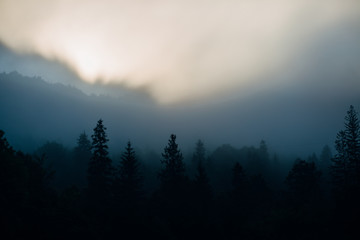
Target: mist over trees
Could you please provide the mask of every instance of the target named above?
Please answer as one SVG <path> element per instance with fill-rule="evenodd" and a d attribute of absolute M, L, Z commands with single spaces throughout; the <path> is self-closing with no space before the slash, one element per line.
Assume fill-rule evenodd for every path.
<path fill-rule="evenodd" d="M 314 239 L 325 238 L 357 239 L 358 235 L 352 231 L 358 224 L 360 192 L 360 129 L 358 114 L 351 105 L 345 117 L 344 129 L 339 131 L 334 142 L 336 151 L 333 156 L 329 147 L 325 144 L 319 155 L 311 154 L 308 159 L 295 159 L 289 164 L 289 159 L 283 159 L 276 154 L 271 159 L 266 141 L 261 140 L 258 147 L 244 147 L 238 150 L 229 145 L 223 145 L 210 152 L 200 139 L 193 145 L 193 154 L 186 160 L 174 134 L 171 134 L 161 154 L 157 155 L 138 153 L 129 140 L 125 146 L 119 148 L 121 154 L 114 158 L 109 155 L 109 140 L 107 130 L 102 119 L 98 120 L 89 140 L 86 132 L 80 132 L 76 145 L 72 150 L 54 141 L 48 141 L 31 155 L 13 149 L 2 130 L 0 132 L 0 191 L 1 223 L 6 233 L 18 237 L 37 236 L 41 239 L 56 238 L 76 238 L 105 239 L 115 236 L 138 238 L 145 237 L 184 239 L 206 238 L 213 239 L 225 238 L 258 239 Z M 148 181 L 153 182 L 154 187 L 144 184 Z"/>
<path fill-rule="evenodd" d="M 360 103 L 360 94 L 354 94 L 338 92 L 341 96 L 334 96 L 328 93 L 323 95 L 323 89 L 319 89 L 319 94 L 313 93 L 314 89 L 308 87 L 302 91 L 298 89 L 281 90 L 261 92 L 247 96 L 240 96 L 232 100 L 214 103 L 203 103 L 174 106 L 166 106 L 158 105 L 144 95 L 140 97 L 127 95 L 124 91 L 111 86 L 113 90 L 121 93 L 117 97 L 105 95 L 87 95 L 75 87 L 58 83 L 49 83 L 47 79 L 24 76 L 16 72 L 10 73 L 0 73 L 0 108 L 3 116 L 0 120 L 0 125 L 7 135 L 13 146 L 26 152 L 32 153 L 47 141 L 55 141 L 62 144 L 67 150 L 73 148 L 80 133 L 85 132 L 90 135 L 96 121 L 101 118 L 107 121 L 109 132 L 109 147 L 110 155 L 118 153 L 119 143 L 125 144 L 129 138 L 143 151 L 154 151 L 159 155 L 163 147 L 163 139 L 168 137 L 172 133 L 177 133 L 185 158 L 192 154 L 191 150 L 194 144 L 199 138 L 203 140 L 209 153 L 223 144 L 228 144 L 235 148 L 241 148 L 245 146 L 252 146 L 259 147 L 260 139 L 265 139 L 269 149 L 269 157 L 272 162 L 275 151 L 284 156 L 293 158 L 300 157 L 304 159 L 314 152 L 319 156 L 318 151 L 326 144 L 334 151 L 333 139 L 338 129 L 342 127 L 343 109 L 347 108 L 350 103 Z M 100 87 L 94 84 L 93 88 Z M 357 89 L 349 86 L 349 89 Z"/>

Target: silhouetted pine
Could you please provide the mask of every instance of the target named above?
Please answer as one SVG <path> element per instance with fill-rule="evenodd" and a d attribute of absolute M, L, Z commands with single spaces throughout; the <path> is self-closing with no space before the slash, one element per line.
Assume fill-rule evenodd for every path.
<path fill-rule="evenodd" d="M 186 180 L 185 171 L 185 165 L 183 161 L 183 157 L 181 151 L 180 151 L 176 142 L 176 135 L 171 134 L 168 144 L 164 149 L 164 153 L 162 154 L 163 160 L 161 160 L 162 165 L 163 163 L 164 168 L 160 171 L 159 176 L 161 182 L 161 186 L 163 190 L 172 192 L 177 191 L 183 187 Z"/>
<path fill-rule="evenodd" d="M 356 111 L 355 111 L 353 106 L 351 105 L 349 109 L 345 118 L 345 130 L 340 131 L 337 135 L 335 143 L 335 148 L 337 152 L 332 160 L 333 164 L 331 168 L 331 172 L 333 180 L 335 191 L 338 192 L 337 195 L 344 194 L 349 191 L 354 191 L 358 192 L 360 189 L 360 129 L 359 122 Z"/>
<path fill-rule="evenodd" d="M 125 151 L 122 155 L 116 178 L 116 183 L 118 195 L 125 204 L 130 205 L 136 205 L 140 199 L 142 195 L 142 181 L 143 179 L 139 171 L 140 164 L 136 157 L 135 152 L 132 147 L 130 141 L 126 145 Z"/>
<path fill-rule="evenodd" d="M 91 148 L 93 152 L 88 168 L 88 189 L 90 194 L 95 198 L 103 199 L 109 197 L 112 181 L 112 176 L 113 172 L 111 159 L 108 156 L 108 148 L 107 141 L 108 143 L 107 135 L 105 131 L 106 129 L 103 124 L 103 122 L 101 119 L 97 122 L 97 126 L 94 128 L 94 132 L 92 136 L 92 144 Z"/>
<path fill-rule="evenodd" d="M 357 113 L 352 105 L 351 105 L 346 117 L 345 118 L 345 134 L 346 148 L 349 161 L 350 172 L 351 184 L 354 184 L 358 189 L 360 186 L 360 129 L 359 120 L 357 116 Z"/>
<path fill-rule="evenodd" d="M 164 153 L 162 154 L 163 160 L 161 160 L 163 167 L 159 173 L 160 185 L 160 190 L 155 197 L 159 215 L 169 224 L 169 228 L 173 231 L 175 235 L 184 237 L 187 234 L 182 229 L 187 226 L 192 216 L 191 205 L 189 199 L 191 198 L 187 175 L 185 175 L 185 166 L 182 154 L 176 142 L 176 135 L 171 134 L 168 144 L 164 149 Z"/>
<path fill-rule="evenodd" d="M 337 214 L 337 218 L 342 219 L 341 225 L 345 228 L 357 223 L 358 216 L 360 213 L 359 203 L 360 199 L 360 127 L 357 113 L 352 105 L 351 105 L 345 117 L 345 129 L 340 131 L 337 135 L 335 143 L 336 154 L 332 160 L 333 164 L 331 167 L 331 173 L 335 198 L 337 207 L 335 213 Z"/>

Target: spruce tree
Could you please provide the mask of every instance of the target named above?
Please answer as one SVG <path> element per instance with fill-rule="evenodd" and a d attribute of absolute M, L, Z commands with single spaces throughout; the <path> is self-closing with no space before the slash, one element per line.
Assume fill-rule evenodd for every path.
<path fill-rule="evenodd" d="M 141 187 L 142 189 L 142 178 L 139 171 L 140 164 L 136 157 L 135 152 L 132 147 L 130 140 L 126 145 L 125 151 L 122 155 L 118 171 L 117 179 L 116 180 L 118 189 L 119 197 L 120 197 L 129 204 L 136 204 L 139 200 L 142 194 Z"/>
<path fill-rule="evenodd" d="M 108 148 L 107 141 L 108 143 L 107 135 L 105 131 L 106 129 L 103 124 L 103 122 L 101 119 L 97 122 L 97 126 L 94 128 L 94 132 L 92 136 L 92 147 L 91 145 L 92 152 L 92 156 L 88 168 L 88 185 L 89 191 L 92 196 L 96 198 L 103 199 L 109 196 L 113 170 L 112 167 L 112 162 L 108 155 Z"/>
<path fill-rule="evenodd" d="M 351 106 L 345 118 L 345 130 L 342 130 L 337 134 L 335 144 L 336 154 L 332 160 L 333 164 L 331 168 L 331 172 L 333 179 L 335 189 L 342 190 L 352 188 L 352 189 L 360 187 L 360 129 L 359 122 L 356 111 L 355 111 L 353 106 Z"/>
<path fill-rule="evenodd" d="M 355 199 L 354 196 L 358 196 L 360 199 L 360 128 L 357 113 L 352 105 L 351 105 L 345 117 L 345 129 L 340 131 L 337 135 L 335 143 L 336 154 L 332 160 L 333 164 L 331 167 L 331 173 L 336 197 L 339 199 L 347 199 L 351 198 Z"/>
<path fill-rule="evenodd" d="M 349 162 L 350 172 L 351 184 L 353 184 L 360 188 L 360 127 L 358 118 L 357 113 L 352 105 L 351 105 L 346 117 L 345 118 L 345 137 L 347 153 Z"/>
<path fill-rule="evenodd" d="M 183 157 L 181 151 L 180 151 L 176 142 L 176 135 L 171 134 L 168 144 L 164 149 L 164 153 L 162 154 L 163 160 L 160 161 L 165 167 L 160 171 L 159 176 L 161 182 L 161 186 L 164 192 L 174 193 L 184 187 L 184 184 L 186 180 L 185 171 L 185 165 L 183 161 Z"/>
<path fill-rule="evenodd" d="M 176 135 L 171 134 L 168 144 L 164 149 L 161 162 L 163 166 L 159 173 L 160 184 L 160 191 L 155 194 L 159 213 L 168 222 L 170 230 L 177 234 L 183 234 L 183 230 L 182 227 L 190 220 L 192 213 L 190 206 L 191 205 L 190 198 L 188 180 L 185 174 L 185 165 L 183 161 L 183 156 L 176 142 Z"/>

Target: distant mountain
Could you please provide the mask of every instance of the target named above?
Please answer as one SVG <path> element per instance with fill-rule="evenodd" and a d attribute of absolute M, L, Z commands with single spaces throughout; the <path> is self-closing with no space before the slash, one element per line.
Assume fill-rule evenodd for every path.
<path fill-rule="evenodd" d="M 286 91 L 280 90 L 261 92 L 227 101 L 180 106 L 160 106 L 151 101 L 146 101 L 146 97 L 137 97 L 131 94 L 116 98 L 102 95 L 88 95 L 74 87 L 46 82 L 38 77 L 26 77 L 16 72 L 0 74 L 0 128 L 6 132 L 7 137 L 12 145 L 27 151 L 31 151 L 47 140 L 55 140 L 67 146 L 74 146 L 80 133 L 86 131 L 90 136 L 98 119 L 102 118 L 107 129 L 110 141 L 110 151 L 118 152 L 125 144 L 127 140 L 131 139 L 136 147 L 153 149 L 160 152 L 166 144 L 168 138 L 171 133 L 177 134 L 181 148 L 187 152 L 191 152 L 197 139 L 202 138 L 210 150 L 224 143 L 228 143 L 238 147 L 246 145 L 258 145 L 261 139 L 265 139 L 269 145 L 270 151 L 278 151 L 282 153 L 300 155 L 320 151 L 324 144 L 332 146 L 336 133 L 343 127 L 343 119 L 350 103 L 354 105 L 358 111 L 360 107 L 360 94 L 356 94 L 356 89 L 348 94 L 344 91 L 324 93 L 318 88 L 307 89 L 297 86 L 296 91 L 290 89 Z"/>
<path fill-rule="evenodd" d="M 53 139 L 58 140 L 67 144 L 74 144 L 79 133 L 85 130 L 90 134 L 93 127 L 99 118 L 104 118 L 105 124 L 110 125 L 109 119 L 112 119 L 114 123 L 118 122 L 119 127 L 126 123 L 130 123 L 130 116 L 137 118 L 136 113 L 134 113 L 133 104 L 122 100 L 118 98 L 113 98 L 105 96 L 87 95 L 76 88 L 57 83 L 48 83 L 38 77 L 27 77 L 15 72 L 0 74 L 0 107 L 1 113 L 0 128 L 4 129 L 9 136 L 10 140 L 14 141 L 14 145 L 27 149 L 31 149 L 46 139 Z M 123 129 L 130 129 L 127 125 Z M 147 111 L 140 107 L 141 111 Z"/>

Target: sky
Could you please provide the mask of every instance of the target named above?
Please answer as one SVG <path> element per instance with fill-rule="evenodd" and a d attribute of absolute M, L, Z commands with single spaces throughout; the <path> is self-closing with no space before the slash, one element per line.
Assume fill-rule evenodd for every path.
<path fill-rule="evenodd" d="M 314 77 L 314 63 L 325 69 L 335 66 L 341 69 L 351 68 L 359 77 L 360 2 L 356 0 L 271 0 L 244 0 L 240 1 L 200 0 L 153 0 L 149 1 L 135 0 L 103 0 L 99 1 L 89 0 L 72 1 L 68 0 L 0 0 L 0 41 L 8 48 L 23 56 L 36 56 L 51 62 L 59 62 L 77 77 L 63 77 L 55 80 L 76 85 L 77 78 L 86 83 L 125 87 L 137 91 L 145 92 L 156 102 L 163 105 L 180 104 L 192 104 L 201 101 L 205 102 L 247 94 L 268 89 L 282 89 L 299 84 L 303 84 L 304 79 Z M 39 75 L 52 75 L 47 67 L 36 66 L 33 71 Z"/>
<path fill-rule="evenodd" d="M 108 127 L 112 149 L 132 138 L 137 146 L 161 150 L 171 133 L 178 134 L 180 145 L 190 150 L 200 137 L 210 149 L 228 143 L 238 147 L 249 145 L 257 146 L 261 139 L 266 140 L 271 151 L 304 156 L 313 152 L 319 152 L 326 143 L 332 148 L 336 134 L 343 126 L 345 113 L 351 103 L 360 112 L 360 2 L 356 0 L 271 0 L 183 1 L 167 0 L 98 1 L 40 0 L 0 0 L 0 73 L 16 71 L 21 75 L 0 74 L 0 106 L 1 112 L 0 129 L 4 129 L 11 142 L 21 149 L 30 142 L 35 144 L 54 139 L 69 146 L 74 145 L 79 133 L 84 130 L 90 135 L 94 125 L 99 118 L 103 118 Z M 39 76 L 50 85 L 44 85 L 28 77 Z M 74 87 L 84 92 L 74 96 Z"/>

